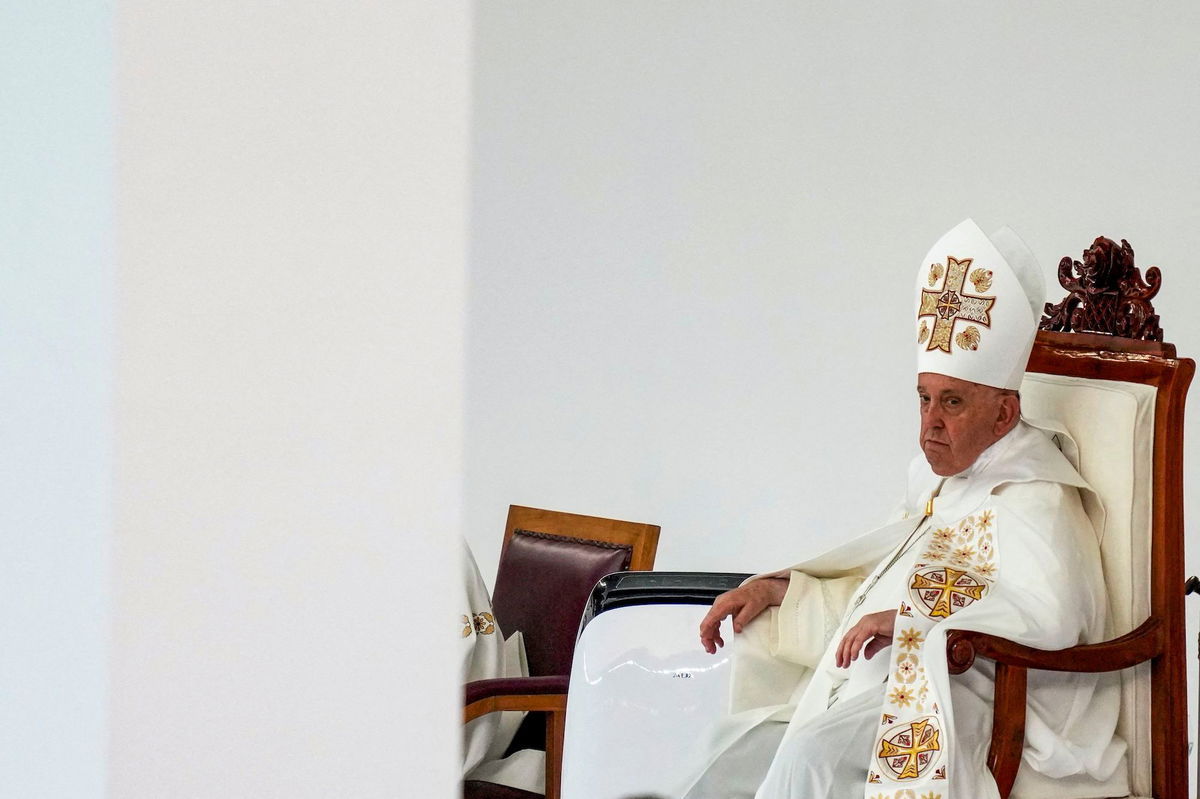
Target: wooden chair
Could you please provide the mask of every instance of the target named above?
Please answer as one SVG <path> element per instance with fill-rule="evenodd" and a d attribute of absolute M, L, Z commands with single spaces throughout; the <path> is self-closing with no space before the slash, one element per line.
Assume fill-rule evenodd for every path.
<path fill-rule="evenodd" d="M 1101 551 L 1112 613 L 1112 641 L 1053 652 L 1034 649 L 979 632 L 955 631 L 947 638 L 951 673 L 962 673 L 980 655 L 996 662 L 995 707 L 989 765 L 1004 798 L 1012 791 L 1021 760 L 1024 738 L 1027 671 L 1106 672 L 1122 670 L 1122 707 L 1118 731 L 1129 744 L 1130 787 L 1134 796 L 1177 799 L 1188 792 L 1188 749 L 1184 612 L 1182 436 L 1185 396 L 1196 366 L 1192 360 L 1177 358 L 1174 345 L 1161 343 L 1162 333 L 1150 302 L 1162 281 L 1158 269 L 1151 266 L 1144 282 L 1133 264 L 1133 248 L 1100 237 L 1085 254 L 1083 263 L 1065 257 L 1059 267 L 1059 280 L 1071 294 L 1058 305 L 1047 304 L 1022 391 L 1023 409 L 1033 419 L 1045 414 L 1055 417 L 1078 443 L 1080 472 L 1099 492 L 1106 509 L 1088 508 L 1094 520 L 1103 519 Z"/>
<path fill-rule="evenodd" d="M 469 683 L 465 690 L 465 723 L 490 712 L 507 710 L 534 711 L 545 714 L 546 798 L 558 799 L 567 691 L 578 625 L 589 596 L 598 579 L 617 571 L 653 569 L 660 526 L 516 506 L 510 507 L 492 604 L 497 624 L 505 634 L 523 633 L 530 676 L 522 678 L 482 680 Z M 537 794 L 470 780 L 463 786 L 467 797 L 529 797 Z"/>

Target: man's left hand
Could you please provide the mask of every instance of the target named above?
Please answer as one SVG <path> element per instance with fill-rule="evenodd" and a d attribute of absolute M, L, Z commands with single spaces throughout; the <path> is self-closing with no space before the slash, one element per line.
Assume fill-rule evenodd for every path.
<path fill-rule="evenodd" d="M 891 610 L 864 615 L 845 635 L 839 645 L 836 657 L 836 665 L 840 668 L 847 668 L 858 658 L 860 651 L 868 661 L 878 652 L 892 644 L 897 611 Z"/>

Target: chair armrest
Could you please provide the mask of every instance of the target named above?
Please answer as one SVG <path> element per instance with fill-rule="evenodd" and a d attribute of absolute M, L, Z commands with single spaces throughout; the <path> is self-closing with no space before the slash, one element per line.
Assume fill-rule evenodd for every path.
<path fill-rule="evenodd" d="M 1053 651 L 1025 646 L 996 636 L 974 631 L 954 630 L 947 635 L 947 663 L 950 674 L 962 673 L 972 666 L 977 655 L 981 655 L 996 662 L 996 670 L 992 738 L 988 756 L 988 765 L 995 779 L 1001 797 L 1008 797 L 1014 783 L 1023 751 L 1027 696 L 1027 669 L 1067 672 L 1110 672 L 1133 666 L 1156 657 L 1163 652 L 1165 636 L 1160 618 L 1150 618 L 1136 629 L 1121 637 L 1093 645 L 1084 645 Z"/>
<path fill-rule="evenodd" d="M 951 674 L 959 674 L 971 667 L 976 656 L 981 655 L 1004 665 L 1052 671 L 1073 672 L 1104 672 L 1120 670 L 1149 660 L 1162 652 L 1165 638 L 1161 620 L 1157 618 L 1150 618 L 1136 629 L 1121 637 L 1093 645 L 1083 645 L 1055 651 L 1043 650 L 1018 644 L 999 637 L 974 631 L 956 630 L 947 635 L 947 662 Z"/>
<path fill-rule="evenodd" d="M 464 721 L 468 721 L 491 712 L 506 710 L 541 711 L 561 711 L 565 709 L 569 677 L 565 675 L 486 679 L 467 683 L 464 692 Z"/>
<path fill-rule="evenodd" d="M 540 711 L 546 713 L 546 754 L 545 799 L 560 799 L 562 754 L 565 731 L 565 715 L 569 677 L 565 675 L 546 676 L 486 679 L 467 683 L 464 692 L 464 723 L 492 712 L 509 710 L 524 711 Z"/>

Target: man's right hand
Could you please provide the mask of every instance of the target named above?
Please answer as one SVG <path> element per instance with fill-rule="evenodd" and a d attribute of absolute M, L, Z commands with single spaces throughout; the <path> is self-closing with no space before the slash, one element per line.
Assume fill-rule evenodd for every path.
<path fill-rule="evenodd" d="M 718 648 L 725 645 L 720 633 L 720 622 L 731 615 L 734 632 L 740 634 L 745 625 L 767 608 L 781 604 L 789 584 L 789 578 L 762 578 L 748 583 L 718 596 L 699 626 L 701 644 L 709 654 L 715 654 Z"/>

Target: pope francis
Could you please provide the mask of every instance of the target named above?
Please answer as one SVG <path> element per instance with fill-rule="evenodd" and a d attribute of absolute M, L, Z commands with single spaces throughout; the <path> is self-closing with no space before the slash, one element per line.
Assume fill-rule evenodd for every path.
<path fill-rule="evenodd" d="M 914 308 L 921 451 L 910 467 L 905 500 L 890 523 L 808 562 L 756 577 L 718 598 L 700 625 L 701 644 L 711 654 L 724 644 L 720 625 L 728 616 L 737 635 L 731 712 L 714 737 L 709 765 L 686 791 L 688 799 L 824 799 L 990 799 L 999 793 L 986 767 L 994 671 L 982 660 L 962 675 L 947 674 L 945 636 L 952 629 L 984 630 L 1036 648 L 1055 649 L 1104 640 L 1107 605 L 1096 538 L 1079 496 L 1090 489 L 1043 429 L 1022 418 L 1018 392 L 1033 343 L 1044 291 L 1040 271 L 1029 249 L 1007 228 L 988 237 L 969 219 L 938 240 L 918 271 Z M 1077 799 L 1126 795 L 1125 745 L 1115 734 L 1119 698 L 1117 676 L 1030 672 L 1025 750 L 1013 796 Z"/>

